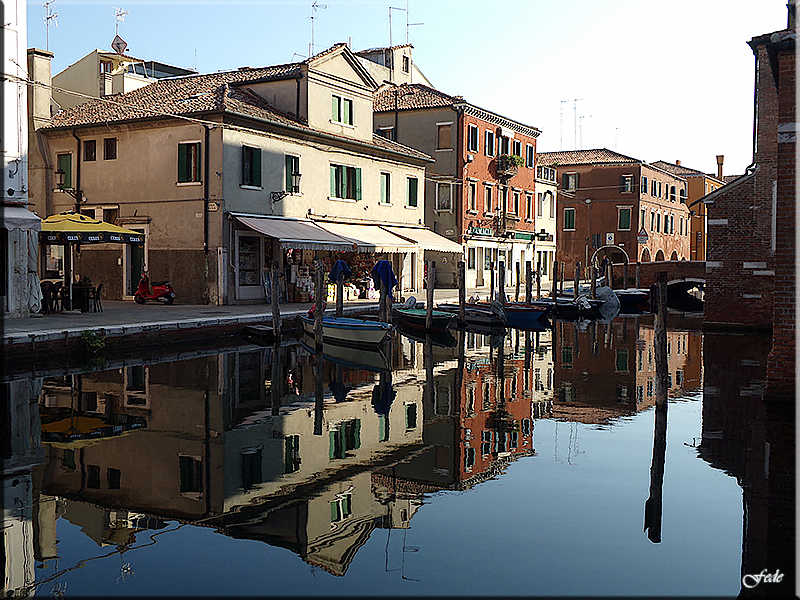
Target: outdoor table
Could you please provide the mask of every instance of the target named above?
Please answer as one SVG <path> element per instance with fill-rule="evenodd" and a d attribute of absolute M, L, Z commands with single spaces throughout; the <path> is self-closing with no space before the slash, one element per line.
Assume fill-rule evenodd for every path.
<path fill-rule="evenodd" d="M 63 288 L 63 302 L 66 310 L 78 309 L 82 312 L 89 312 L 92 307 L 91 298 L 94 291 L 94 286 L 81 284 L 73 284 L 72 289 L 72 306 L 69 306 L 69 287 Z"/>

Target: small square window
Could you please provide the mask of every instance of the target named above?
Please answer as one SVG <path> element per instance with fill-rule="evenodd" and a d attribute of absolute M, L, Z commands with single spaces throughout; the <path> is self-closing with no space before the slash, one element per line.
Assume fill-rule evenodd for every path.
<path fill-rule="evenodd" d="M 83 161 L 88 162 L 96 161 L 96 140 L 85 140 L 83 146 Z"/>
<path fill-rule="evenodd" d="M 575 230 L 576 224 L 576 208 L 564 208 L 564 230 L 566 231 Z"/>
<path fill-rule="evenodd" d="M 619 208 L 618 217 L 618 230 L 623 231 L 631 231 L 631 208 L 626 207 L 624 208 Z"/>
<path fill-rule="evenodd" d="M 579 183 L 579 173 L 564 173 L 562 180 L 562 188 L 566 190 L 577 190 Z"/>
<path fill-rule="evenodd" d="M 117 157 L 117 138 L 104 138 L 104 160 L 115 160 Z"/>

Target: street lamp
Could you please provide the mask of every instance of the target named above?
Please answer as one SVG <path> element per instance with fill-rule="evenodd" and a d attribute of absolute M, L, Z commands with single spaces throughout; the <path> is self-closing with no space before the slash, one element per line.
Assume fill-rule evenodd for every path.
<path fill-rule="evenodd" d="M 292 180 L 291 190 L 286 190 L 276 191 L 270 192 L 270 198 L 273 203 L 278 201 L 293 193 L 299 192 L 300 188 L 300 183 L 301 173 L 297 172 L 293 172 L 291 176 Z"/>
<path fill-rule="evenodd" d="M 82 189 L 64 188 L 65 171 L 59 169 L 55 171 L 57 190 L 68 194 L 74 198 L 76 202 L 74 211 L 76 214 L 80 212 L 80 204 L 84 203 L 88 200 L 84 195 Z"/>

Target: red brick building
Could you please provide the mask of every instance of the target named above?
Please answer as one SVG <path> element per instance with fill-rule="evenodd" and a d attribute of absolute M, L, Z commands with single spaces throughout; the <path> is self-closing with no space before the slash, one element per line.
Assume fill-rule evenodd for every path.
<path fill-rule="evenodd" d="M 374 125 L 377 133 L 430 155 L 436 160 L 426 171 L 425 196 L 425 224 L 435 232 L 463 246 L 467 270 L 466 287 L 487 287 L 490 283 L 489 269 L 505 265 L 507 286 L 514 284 L 518 264 L 523 281 L 527 262 L 533 264 L 536 254 L 535 191 L 536 143 L 540 130 L 468 103 L 460 96 L 452 96 L 421 84 L 386 84 L 376 92 L 374 103 Z M 437 285 L 455 286 L 456 260 L 444 253 L 427 251 L 424 258 L 436 261 Z"/>
<path fill-rule="evenodd" d="M 795 103 L 795 3 L 790 1 L 788 29 L 756 37 L 748 42 L 756 57 L 755 76 L 756 93 L 755 106 L 754 158 L 745 175 L 704 198 L 709 214 L 707 277 L 704 317 L 706 326 L 745 326 L 773 330 L 773 346 L 768 363 L 768 392 L 793 394 L 795 382 L 795 175 L 796 126 Z"/>
<path fill-rule="evenodd" d="M 565 274 L 570 274 L 576 262 L 584 266 L 590 263 L 595 251 L 607 246 L 612 262 L 625 262 L 624 251 L 630 263 L 689 259 L 689 214 L 685 179 L 657 166 L 605 149 L 538 153 L 538 164 L 556 169 L 559 185 L 557 200 L 557 260 L 567 263 Z M 646 232 L 647 240 L 639 244 L 637 233 Z"/>

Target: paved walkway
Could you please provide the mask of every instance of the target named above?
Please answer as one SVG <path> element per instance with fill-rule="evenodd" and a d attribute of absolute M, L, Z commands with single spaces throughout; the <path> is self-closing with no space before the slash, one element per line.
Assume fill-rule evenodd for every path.
<path fill-rule="evenodd" d="M 144 305 L 128 302 L 104 300 L 103 305 L 104 311 L 81 313 L 76 311 L 4 320 L 3 342 L 4 350 L 12 356 L 19 352 L 39 352 L 47 348 L 63 350 L 67 347 L 75 347 L 84 331 L 99 331 L 109 340 L 152 338 L 172 332 L 199 336 L 205 328 L 210 332 L 255 325 L 270 325 L 272 318 L 271 306 L 266 304 L 221 306 L 180 304 L 164 305 L 149 302 Z M 345 303 L 345 313 L 377 312 L 378 300 L 356 300 Z M 308 311 L 312 303 L 280 304 L 281 321 L 292 319 Z M 435 290 L 435 302 L 458 301 L 458 290 L 453 289 Z M 467 290 L 467 298 L 476 293 L 487 298 L 487 290 Z M 415 297 L 423 302 L 426 296 L 425 291 Z M 507 288 L 507 293 L 513 297 L 514 288 Z M 333 308 L 329 302 L 328 312 Z"/>

